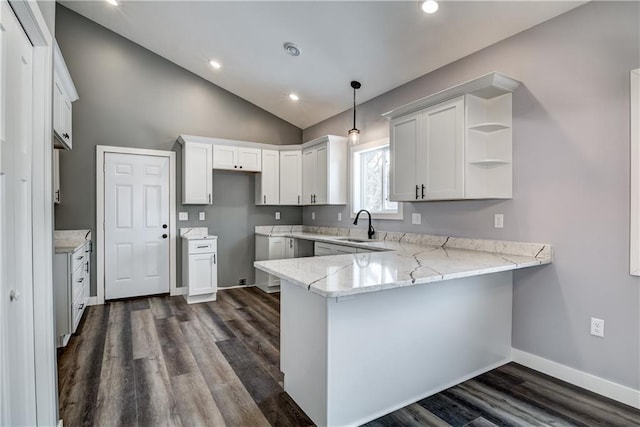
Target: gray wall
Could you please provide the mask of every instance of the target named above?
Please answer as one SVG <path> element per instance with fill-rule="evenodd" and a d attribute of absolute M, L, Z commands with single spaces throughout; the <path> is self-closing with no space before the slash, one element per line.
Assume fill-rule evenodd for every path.
<path fill-rule="evenodd" d="M 286 122 L 77 14 L 58 4 L 56 20 L 56 36 L 80 98 L 73 106 L 73 150 L 60 152 L 62 203 L 56 208 L 55 229 L 91 229 L 95 233 L 96 210 L 95 179 L 96 145 L 118 146 L 177 151 L 177 200 L 181 201 L 181 150 L 176 141 L 179 134 L 186 134 L 236 139 L 275 144 L 296 144 L 301 142 L 301 130 Z M 241 276 L 252 283 L 254 276 L 253 261 L 254 255 L 253 226 L 275 223 L 274 208 L 254 206 L 254 178 L 252 174 L 214 172 L 214 204 L 208 207 L 177 205 L 178 211 L 189 211 L 190 222 L 177 222 L 178 226 L 208 226 L 210 232 L 219 235 L 219 286 L 235 285 Z M 280 224 L 297 224 L 301 223 L 301 208 L 282 208 Z M 206 221 L 197 221 L 197 211 L 206 211 Z M 92 294 L 95 294 L 95 267 L 92 279 Z M 180 262 L 181 252 L 178 244 L 178 266 Z M 178 286 L 182 282 L 178 268 Z"/>
<path fill-rule="evenodd" d="M 388 136 L 387 122 L 379 115 L 395 107 L 494 70 L 510 75 L 524 83 L 514 95 L 514 195 L 511 201 L 470 201 L 405 204 L 405 221 L 375 221 L 375 227 L 382 229 L 548 243 L 554 246 L 555 259 L 552 265 L 515 272 L 513 336 L 514 347 L 636 389 L 640 388 L 640 305 L 640 280 L 629 275 L 629 72 L 640 66 L 639 3 L 593 2 L 422 77 L 358 107 L 358 122 L 363 142 Z M 326 134 L 345 134 L 351 126 L 351 110 L 303 131 L 305 141 Z M 349 210 L 336 207 L 304 208 L 304 224 L 350 226 L 348 221 L 337 222 L 337 212 L 343 210 L 345 219 Z M 604 318 L 605 339 L 589 336 L 590 316 Z M 505 228 L 498 230 L 493 228 L 493 213 L 505 213 Z M 410 223 L 411 212 L 422 213 L 422 226 L 415 226 Z M 311 221 L 311 211 L 317 212 L 317 220 Z"/>

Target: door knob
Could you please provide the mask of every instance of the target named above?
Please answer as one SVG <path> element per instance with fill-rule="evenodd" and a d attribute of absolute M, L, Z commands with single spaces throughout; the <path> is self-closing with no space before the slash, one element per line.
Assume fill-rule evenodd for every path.
<path fill-rule="evenodd" d="M 163 234 L 162 237 L 164 239 L 165 239 L 169 236 L 167 234 Z"/>
<path fill-rule="evenodd" d="M 164 229 L 165 229 L 169 226 L 167 224 L 163 224 L 162 227 Z"/>

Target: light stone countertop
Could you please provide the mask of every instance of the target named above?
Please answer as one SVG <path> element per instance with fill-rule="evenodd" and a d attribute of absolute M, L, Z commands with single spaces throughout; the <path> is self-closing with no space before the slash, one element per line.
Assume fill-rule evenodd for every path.
<path fill-rule="evenodd" d="M 85 230 L 54 230 L 54 245 L 55 253 L 73 253 L 87 242 L 91 240 L 91 231 L 87 229 Z"/>
<path fill-rule="evenodd" d="M 346 237 L 359 238 L 359 230 L 321 227 L 285 230 L 256 227 L 256 234 L 271 236 L 280 236 L 331 243 L 369 249 L 376 252 L 328 256 L 262 261 L 254 262 L 255 267 L 325 297 L 338 297 L 452 279 L 461 278 L 548 264 L 552 263 L 552 249 L 550 245 L 477 239 L 472 239 L 409 233 L 377 232 L 378 241 L 362 243 L 340 240 Z"/>

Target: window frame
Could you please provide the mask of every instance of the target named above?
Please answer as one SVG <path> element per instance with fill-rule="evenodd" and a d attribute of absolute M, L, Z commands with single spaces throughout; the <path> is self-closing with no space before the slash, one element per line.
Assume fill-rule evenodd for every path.
<path fill-rule="evenodd" d="M 355 145 L 349 146 L 349 204 L 350 218 L 355 218 L 356 215 L 355 208 L 360 202 L 355 200 L 359 195 L 359 191 L 355 189 L 356 183 L 361 183 L 361 178 L 355 175 L 361 173 L 360 168 L 356 166 L 355 161 L 360 159 L 359 153 L 376 150 L 386 146 L 390 148 L 390 143 L 389 138 L 383 138 L 381 139 Z M 394 213 L 388 213 L 372 212 L 371 214 L 373 219 L 392 220 L 404 220 L 403 211 L 403 202 L 398 201 L 398 211 Z"/>

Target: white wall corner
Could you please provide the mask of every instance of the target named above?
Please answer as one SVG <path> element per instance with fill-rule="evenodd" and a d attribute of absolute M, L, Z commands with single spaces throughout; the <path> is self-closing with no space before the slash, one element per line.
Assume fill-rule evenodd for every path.
<path fill-rule="evenodd" d="M 512 351 L 512 361 L 537 371 L 598 394 L 636 408 L 640 410 L 640 391 L 596 376 L 561 364 L 539 356 L 513 348 Z"/>

